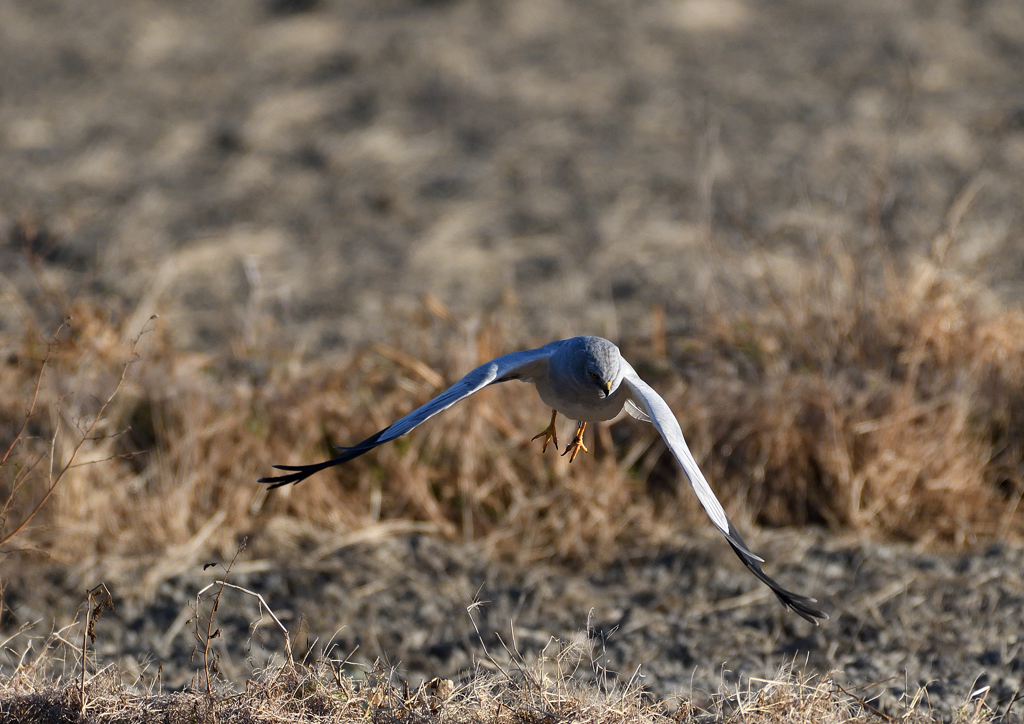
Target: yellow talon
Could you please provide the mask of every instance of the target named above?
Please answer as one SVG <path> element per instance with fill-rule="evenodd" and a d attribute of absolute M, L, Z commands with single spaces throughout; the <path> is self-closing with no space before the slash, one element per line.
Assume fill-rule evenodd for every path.
<path fill-rule="evenodd" d="M 562 455 L 570 454 L 570 464 L 574 460 L 580 450 L 584 452 L 589 452 L 583 442 L 583 434 L 587 426 L 587 422 L 579 422 L 576 431 L 573 441 L 566 448 Z"/>
<path fill-rule="evenodd" d="M 558 445 L 555 424 L 557 414 L 557 410 L 552 410 L 552 414 L 549 426 L 543 431 L 531 439 L 531 442 L 541 437 L 544 437 L 542 449 L 542 454 L 545 452 L 549 442 L 553 442 L 554 448 L 557 451 Z"/>

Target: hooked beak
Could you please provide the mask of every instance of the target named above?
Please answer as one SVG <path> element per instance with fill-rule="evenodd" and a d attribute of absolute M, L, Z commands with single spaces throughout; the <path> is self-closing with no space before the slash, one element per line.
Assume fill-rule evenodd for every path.
<path fill-rule="evenodd" d="M 610 381 L 606 381 L 607 382 L 604 382 L 603 388 L 607 394 L 611 392 L 612 384 L 612 382 Z"/>

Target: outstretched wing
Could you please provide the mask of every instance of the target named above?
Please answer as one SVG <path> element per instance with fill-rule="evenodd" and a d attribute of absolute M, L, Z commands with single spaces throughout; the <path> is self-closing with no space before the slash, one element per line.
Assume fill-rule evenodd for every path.
<path fill-rule="evenodd" d="M 431 417 L 489 385 L 516 379 L 531 380 L 546 373 L 549 358 L 559 343 L 555 342 L 538 349 L 512 353 L 501 356 L 474 369 L 447 390 L 386 428 L 351 447 L 339 448 L 342 454 L 323 462 L 304 466 L 273 465 L 275 469 L 291 472 L 283 476 L 261 478 L 257 482 L 269 484 L 271 489 L 285 485 L 297 483 L 323 469 L 349 461 L 371 450 L 408 432 Z"/>
<path fill-rule="evenodd" d="M 683 469 L 700 502 L 715 526 L 724 536 L 743 563 L 757 578 L 770 587 L 782 603 L 807 620 L 817 624 L 817 619 L 828 619 L 827 614 L 812 606 L 817 600 L 788 591 L 766 574 L 760 566 L 764 561 L 750 550 L 732 524 L 712 489 L 696 463 L 684 439 L 679 423 L 664 399 L 639 377 L 628 363 L 622 362 L 627 365 L 624 381 L 629 387 L 632 401 L 646 413 Z"/>

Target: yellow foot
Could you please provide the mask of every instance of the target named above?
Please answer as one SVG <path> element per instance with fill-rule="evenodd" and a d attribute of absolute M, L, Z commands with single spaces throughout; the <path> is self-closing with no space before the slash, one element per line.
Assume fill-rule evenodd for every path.
<path fill-rule="evenodd" d="M 583 442 L 583 434 L 587 426 L 587 422 L 578 422 L 576 432 L 573 440 L 566 448 L 562 455 L 570 454 L 570 464 L 574 460 L 580 450 L 584 452 L 589 452 Z"/>
<path fill-rule="evenodd" d="M 544 437 L 542 449 L 542 454 L 545 452 L 549 442 L 553 442 L 554 448 L 557 451 L 558 445 L 555 424 L 557 414 L 557 410 L 553 410 L 549 426 L 543 431 L 531 439 L 531 441 Z"/>

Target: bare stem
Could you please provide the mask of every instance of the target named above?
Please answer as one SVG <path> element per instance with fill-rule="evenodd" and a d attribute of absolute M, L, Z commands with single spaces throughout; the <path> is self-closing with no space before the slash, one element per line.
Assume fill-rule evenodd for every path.
<path fill-rule="evenodd" d="M 80 706 L 81 718 L 84 722 L 87 704 L 86 691 L 87 667 L 87 646 L 90 640 L 95 642 L 94 626 L 102 614 L 104 608 L 114 609 L 110 592 L 105 585 L 101 583 L 87 592 L 87 606 L 85 626 L 83 628 L 83 641 L 81 653 Z M 93 600 L 97 600 L 94 608 Z"/>
<path fill-rule="evenodd" d="M 224 589 L 229 586 L 235 588 L 226 582 L 231 570 L 239 555 L 246 548 L 247 538 L 242 541 L 225 570 L 224 580 L 210 584 L 199 591 L 196 596 L 196 640 L 203 645 L 203 658 L 207 695 L 211 702 L 213 697 L 212 691 L 210 657 L 211 641 L 220 634 L 220 630 L 213 631 L 214 620 Z M 213 603 L 207 623 L 207 630 L 204 638 L 199 632 L 199 609 L 202 594 L 215 585 L 220 585 Z"/>
<path fill-rule="evenodd" d="M 132 342 L 128 361 L 124 365 L 116 386 L 100 407 L 92 422 L 73 449 L 70 458 L 51 483 L 43 497 L 12 532 L 0 538 L 0 546 L 5 545 L 16 537 L 27 527 L 51 496 L 73 465 L 84 444 L 92 435 L 108 407 L 122 387 L 129 368 L 136 358 L 136 350 L 141 338 L 147 332 L 146 327 L 157 315 L 153 315 Z M 55 443 L 56 433 L 52 442 Z M 53 460 L 51 451 L 51 466 Z"/>
<path fill-rule="evenodd" d="M 51 356 L 57 337 L 65 325 L 69 323 L 71 318 L 69 317 L 60 325 L 51 337 L 47 346 L 47 350 L 41 365 L 40 370 L 35 383 L 34 391 L 31 403 L 22 425 L 7 449 L 0 461 L 0 467 L 6 462 L 9 456 L 26 429 L 29 420 L 34 413 L 41 385 L 44 370 Z M 6 509 L 10 501 L 3 507 Z"/>

